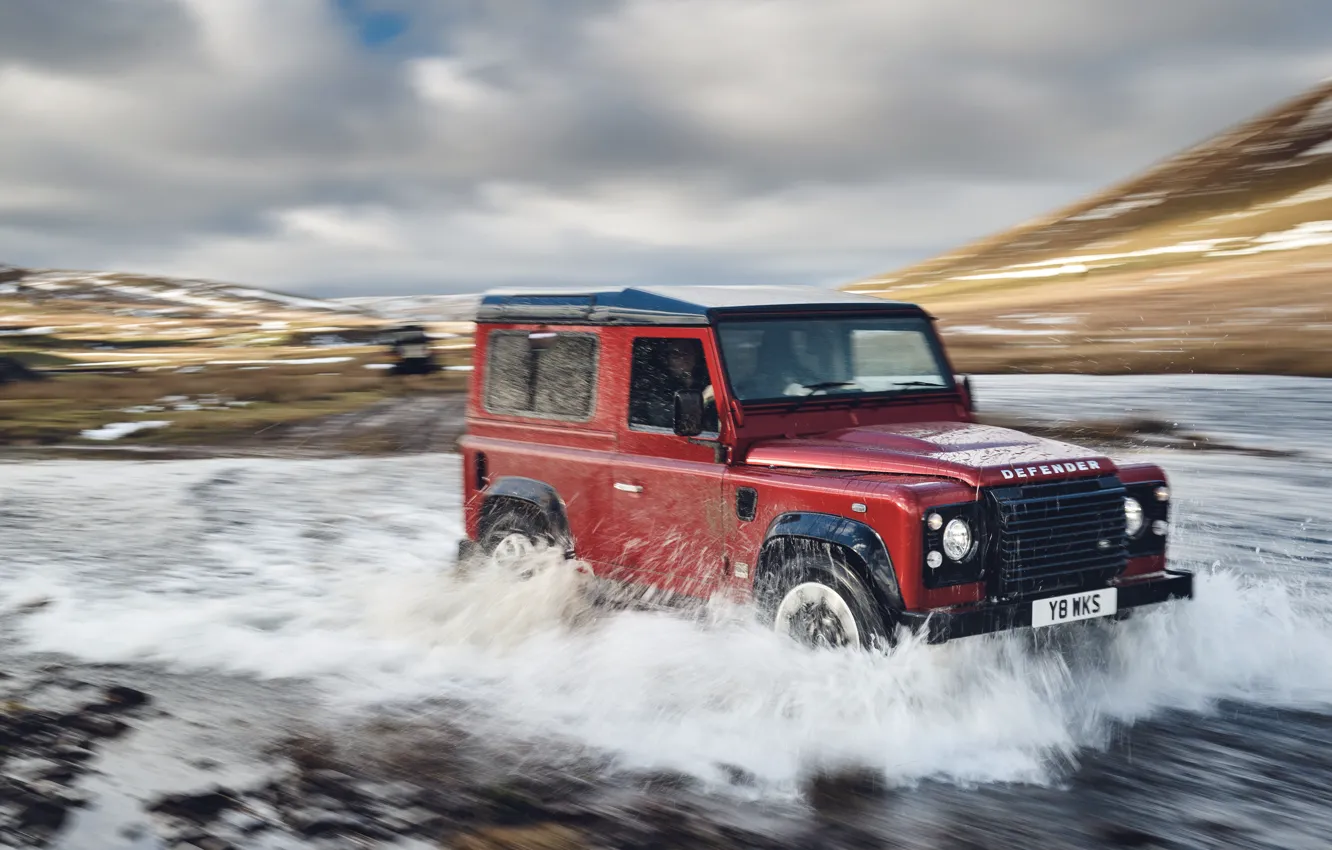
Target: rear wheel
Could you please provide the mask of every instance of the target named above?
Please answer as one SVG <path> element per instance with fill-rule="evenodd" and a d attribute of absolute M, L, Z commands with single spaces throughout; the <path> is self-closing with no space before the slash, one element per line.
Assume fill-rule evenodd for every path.
<path fill-rule="evenodd" d="M 766 606 L 773 630 L 808 648 L 855 648 L 870 649 L 890 643 L 890 634 L 876 599 L 865 584 L 846 562 L 833 551 L 824 547 L 816 550 L 787 553 L 776 571 L 767 594 Z"/>
<path fill-rule="evenodd" d="M 515 510 L 507 511 L 491 522 L 479 541 L 479 555 L 490 565 L 521 579 L 529 579 L 550 556 L 549 552 L 555 545 L 555 538 L 549 531 L 546 523 L 533 511 Z"/>

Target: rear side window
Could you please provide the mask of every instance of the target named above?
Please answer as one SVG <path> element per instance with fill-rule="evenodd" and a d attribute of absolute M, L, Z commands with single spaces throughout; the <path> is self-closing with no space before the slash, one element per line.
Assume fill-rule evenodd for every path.
<path fill-rule="evenodd" d="M 488 337 L 484 395 L 484 406 L 488 412 L 544 418 L 584 421 L 590 418 L 594 407 L 599 348 L 597 338 L 594 334 L 563 332 L 492 331 Z"/>

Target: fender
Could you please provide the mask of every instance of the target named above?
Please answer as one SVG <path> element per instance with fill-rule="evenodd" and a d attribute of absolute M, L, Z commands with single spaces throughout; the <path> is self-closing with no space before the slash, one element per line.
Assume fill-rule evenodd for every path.
<path fill-rule="evenodd" d="M 550 531 L 572 551 L 572 538 L 563 501 L 551 485 L 534 479 L 515 476 L 506 476 L 494 479 L 484 493 L 484 500 L 481 506 L 478 538 L 483 538 L 489 524 L 506 502 L 516 501 L 532 505 L 548 523 Z"/>
<path fill-rule="evenodd" d="M 791 512 L 777 516 L 770 524 L 765 534 L 759 568 L 763 571 L 770 544 L 785 538 L 796 538 L 820 541 L 844 548 L 852 557 L 852 566 L 866 579 L 882 603 L 897 611 L 903 610 L 901 594 L 892 560 L 885 544 L 877 532 L 865 523 L 832 514 L 801 512 Z"/>

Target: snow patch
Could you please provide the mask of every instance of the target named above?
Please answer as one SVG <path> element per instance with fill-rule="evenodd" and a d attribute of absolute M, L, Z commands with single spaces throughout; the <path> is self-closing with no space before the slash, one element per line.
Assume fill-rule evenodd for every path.
<path fill-rule="evenodd" d="M 172 423 L 168 421 L 140 421 L 138 422 L 125 422 L 111 423 L 96 429 L 85 429 L 80 432 L 80 436 L 86 439 L 101 441 L 110 441 L 117 440 L 140 431 L 166 427 Z"/>

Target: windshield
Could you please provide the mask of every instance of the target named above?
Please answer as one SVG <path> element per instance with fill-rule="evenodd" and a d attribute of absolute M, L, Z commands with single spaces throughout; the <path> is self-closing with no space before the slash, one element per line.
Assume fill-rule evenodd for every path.
<path fill-rule="evenodd" d="M 718 323 L 720 346 L 731 386 L 741 401 L 827 395 L 858 395 L 887 392 L 911 392 L 953 389 L 927 319 L 919 318 L 829 317 L 792 320 L 729 320 Z"/>

